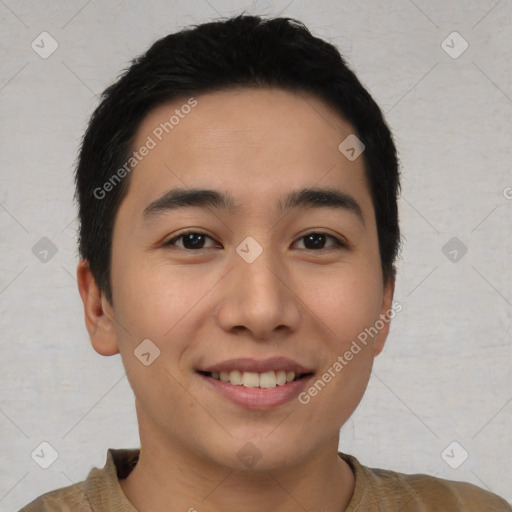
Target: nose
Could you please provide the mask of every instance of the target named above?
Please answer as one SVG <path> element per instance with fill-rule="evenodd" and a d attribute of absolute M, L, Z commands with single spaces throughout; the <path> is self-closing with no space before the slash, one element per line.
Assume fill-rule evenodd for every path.
<path fill-rule="evenodd" d="M 216 310 L 217 322 L 224 331 L 234 333 L 244 333 L 250 332 L 253 338 L 260 340 L 271 340 L 276 338 L 276 334 L 282 335 L 286 332 L 293 332 L 298 329 L 301 319 L 301 301 L 299 291 L 293 282 L 290 271 L 282 261 L 269 249 L 264 249 L 258 258 L 250 263 L 243 259 L 235 252 L 233 256 L 233 267 L 226 277 L 226 282 Z"/>

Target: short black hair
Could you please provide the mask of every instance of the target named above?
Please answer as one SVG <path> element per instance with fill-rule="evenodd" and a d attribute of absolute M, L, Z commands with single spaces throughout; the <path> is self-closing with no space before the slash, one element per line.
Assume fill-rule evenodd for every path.
<path fill-rule="evenodd" d="M 113 304 L 110 274 L 113 228 L 117 211 L 128 190 L 129 173 L 105 194 L 103 187 L 120 168 L 125 168 L 133 152 L 132 144 L 140 124 L 150 111 L 164 103 L 189 96 L 229 89 L 276 87 L 293 92 L 310 94 L 323 101 L 349 123 L 365 146 L 363 154 L 366 177 L 375 211 L 383 279 L 385 285 L 396 276 L 395 262 L 400 246 L 397 199 L 400 192 L 399 167 L 396 148 L 390 131 L 377 104 L 349 67 L 335 46 L 312 35 L 303 23 L 293 18 L 270 18 L 241 14 L 235 16 L 188 27 L 157 40 L 146 52 L 132 61 L 130 66 L 102 93 L 101 102 L 93 113 L 81 143 L 75 175 L 76 192 L 79 214 L 79 256 L 88 261 L 95 281 L 109 302 Z"/>

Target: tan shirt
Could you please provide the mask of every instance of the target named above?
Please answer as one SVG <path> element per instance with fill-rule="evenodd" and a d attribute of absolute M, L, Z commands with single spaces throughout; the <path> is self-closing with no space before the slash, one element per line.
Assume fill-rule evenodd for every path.
<path fill-rule="evenodd" d="M 505 500 L 494 494 L 469 483 L 452 481 L 421 474 L 403 474 L 388 470 L 368 468 L 360 464 L 355 457 L 340 453 L 340 457 L 349 464 L 355 474 L 355 487 L 353 496 L 345 512 L 453 512 L 457 511 L 472 512 L 511 512 L 512 508 Z M 44 494 L 23 508 L 18 512 L 138 512 L 124 494 L 118 480 L 126 477 L 137 463 L 139 453 L 139 449 L 108 449 L 106 465 L 102 469 L 92 468 L 85 481 Z"/>

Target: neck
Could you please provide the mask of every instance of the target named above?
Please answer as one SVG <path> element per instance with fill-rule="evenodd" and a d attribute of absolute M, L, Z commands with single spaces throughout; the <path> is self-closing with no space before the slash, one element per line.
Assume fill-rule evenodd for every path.
<path fill-rule="evenodd" d="M 230 512 L 242 509 L 246 512 L 259 512 L 263 509 L 278 512 L 295 512 L 299 510 L 321 510 L 327 512 L 341 512 L 346 509 L 354 491 L 355 481 L 351 468 L 337 454 L 338 437 L 333 438 L 328 444 L 317 449 L 311 454 L 304 454 L 295 465 L 288 465 L 286 469 L 269 469 L 241 471 L 217 464 L 207 459 L 201 458 L 181 445 L 155 435 L 145 435 L 143 425 L 140 425 L 141 448 L 138 463 L 128 477 L 119 481 L 123 492 L 139 512 L 169 512 L 169 504 L 173 503 L 172 510 L 208 512 Z"/>

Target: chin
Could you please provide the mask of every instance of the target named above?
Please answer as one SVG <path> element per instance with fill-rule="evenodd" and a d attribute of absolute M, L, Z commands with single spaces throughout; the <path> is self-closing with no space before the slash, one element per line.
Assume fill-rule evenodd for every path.
<path fill-rule="evenodd" d="M 299 463 L 303 455 L 298 451 L 297 447 L 302 445 L 299 441 L 295 442 L 288 436 L 276 436 L 272 439 L 267 437 L 269 432 L 267 429 L 266 432 L 258 437 L 250 435 L 240 436 L 232 439 L 223 446 L 217 445 L 213 447 L 210 456 L 211 460 L 218 464 L 237 472 L 244 471 L 250 472 L 282 470 L 294 466 Z"/>

